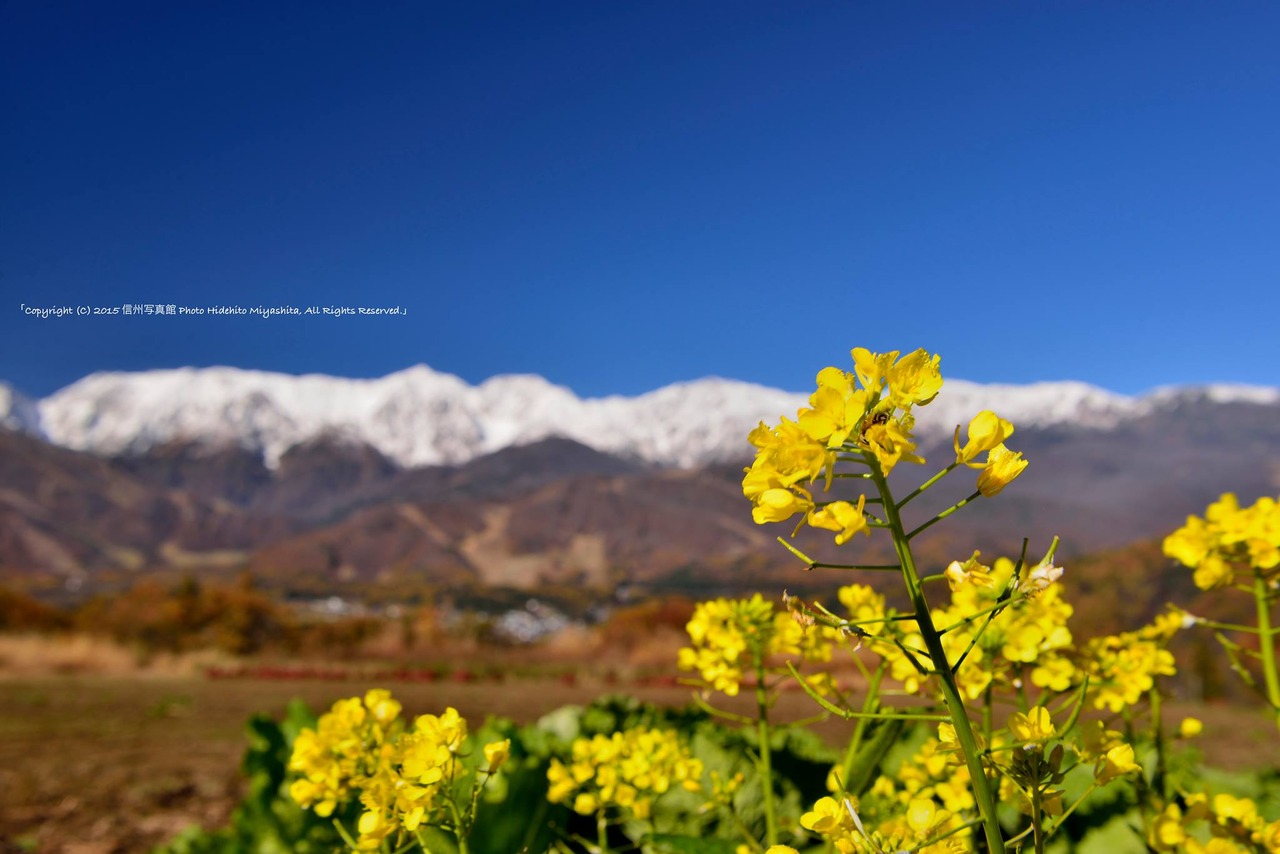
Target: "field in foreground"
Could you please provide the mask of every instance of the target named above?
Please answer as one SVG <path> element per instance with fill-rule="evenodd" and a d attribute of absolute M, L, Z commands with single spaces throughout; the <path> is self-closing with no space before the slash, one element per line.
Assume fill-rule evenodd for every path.
<path fill-rule="evenodd" d="M 245 746 L 244 723 L 255 712 L 281 716 L 289 699 L 297 696 L 318 710 L 376 685 L 371 680 L 323 681 L 211 680 L 202 676 L 75 675 L 0 680 L 0 852 L 65 852 L 69 854 L 107 854 L 145 851 L 193 823 L 214 827 L 224 823 L 242 793 L 238 767 Z M 608 684 L 604 679 L 587 677 L 572 682 L 556 678 L 510 678 L 500 682 L 397 683 L 391 686 L 410 714 L 436 712 L 452 704 L 467 718 L 479 722 L 488 714 L 503 715 L 525 723 L 565 704 L 584 703 L 617 689 L 660 705 L 681 706 L 690 702 L 690 691 L 682 687 Z M 1267 720 L 1256 709 L 1171 703 L 1165 710 L 1171 722 L 1191 713 L 1206 721 L 1202 749 L 1214 764 L 1231 770 L 1280 766 L 1280 751 Z M 812 714 L 813 706 L 801 693 L 782 697 L 778 717 L 792 720 Z M 847 733 L 843 721 L 828 721 L 816 729 L 836 741 Z"/>

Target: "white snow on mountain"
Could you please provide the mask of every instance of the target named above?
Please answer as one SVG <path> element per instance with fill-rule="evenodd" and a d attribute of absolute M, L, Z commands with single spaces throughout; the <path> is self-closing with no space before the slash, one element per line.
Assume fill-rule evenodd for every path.
<path fill-rule="evenodd" d="M 1249 403 L 1259 405 L 1274 405 L 1280 402 L 1280 388 L 1234 384 L 1214 384 L 1216 385 L 1184 387 L 1173 386 L 1157 389 L 1149 396 L 1154 400 L 1161 402 L 1200 397 L 1217 404 L 1236 403 Z"/>
<path fill-rule="evenodd" d="M 675 384 L 639 396 L 584 399 L 535 375 L 501 375 L 476 386 L 421 365 L 377 379 L 351 379 L 320 375 L 297 376 L 222 367 L 93 374 L 41 401 L 32 417 L 32 406 L 12 403 L 13 393 L 0 386 L 0 418 L 40 429 L 56 444 L 102 454 L 137 453 L 164 442 L 234 443 L 261 452 L 272 467 L 289 447 L 323 436 L 337 436 L 368 444 L 404 466 L 458 463 L 501 448 L 555 436 L 571 438 L 602 451 L 681 468 L 742 457 L 748 449 L 745 434 L 761 420 L 772 423 L 806 405 L 808 396 L 717 377 Z M 985 385 L 948 379 L 942 394 L 929 406 L 917 409 L 918 431 L 924 436 L 942 437 L 983 409 L 992 409 L 1021 427 L 1068 423 L 1103 430 L 1188 394 L 1217 402 L 1280 403 L 1280 389 L 1229 385 L 1159 390 L 1146 396 L 1128 397 L 1075 381 L 1021 385 Z"/>
<path fill-rule="evenodd" d="M 40 412 L 37 402 L 23 395 L 5 383 L 0 382 L 0 428 L 16 431 L 39 437 L 44 436 L 40 421 Z"/>
<path fill-rule="evenodd" d="M 959 380 L 947 380 L 941 394 L 926 408 L 916 409 L 917 422 L 922 430 L 939 429 L 953 430 L 956 424 L 964 425 L 978 412 L 985 409 L 993 410 L 1016 426 L 1041 427 L 1066 423 L 1101 429 L 1112 428 L 1123 419 L 1144 414 L 1153 404 L 1147 397 L 1128 397 L 1081 382 L 1070 381 L 1046 382 L 1023 385 L 980 384 Z"/>

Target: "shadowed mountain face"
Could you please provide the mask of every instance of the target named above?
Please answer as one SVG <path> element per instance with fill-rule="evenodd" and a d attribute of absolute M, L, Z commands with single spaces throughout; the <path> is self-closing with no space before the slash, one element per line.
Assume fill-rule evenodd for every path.
<path fill-rule="evenodd" d="M 252 514 L 215 497 L 166 488 L 129 471 L 114 462 L 52 446 L 37 438 L 0 430 L 0 575 L 12 578 L 27 573 L 48 573 L 81 578 L 95 571 L 115 569 L 136 571 L 158 566 L 196 566 L 226 562 L 291 533 L 299 526 L 293 521 L 268 514 Z M 206 465 L 217 466 L 213 458 Z"/>
<path fill-rule="evenodd" d="M 259 453 L 236 447 L 170 443 L 114 460 L 67 450 L 17 432 L 0 432 L 0 578 L 93 577 L 118 570 L 235 568 L 319 590 L 327 584 L 458 583 L 535 588 L 546 583 L 604 590 L 623 584 L 694 591 L 728 590 L 760 585 L 800 587 L 831 581 L 804 574 L 773 538 L 790 535 L 791 525 L 755 526 L 739 485 L 741 466 L 726 464 L 691 470 L 664 469 L 594 450 L 566 438 L 507 448 L 460 465 L 405 469 L 367 445 L 329 436 L 290 448 L 268 469 Z M 1280 491 L 1280 406 L 1180 397 L 1103 430 L 1084 423 L 1019 429 L 1009 443 L 1031 461 L 1024 475 L 995 499 L 980 499 L 959 512 L 960 523 L 934 526 L 916 541 L 923 563 L 941 563 L 973 551 L 1016 553 L 1027 536 L 1033 553 L 1059 534 L 1067 557 L 1162 536 L 1226 490 L 1247 501 Z M 837 553 L 825 532 L 802 531 L 796 542 L 819 558 L 865 562 L 888 558 L 888 542 L 860 536 Z M 905 509 L 911 525 L 973 492 L 976 472 L 961 469 Z M 947 462 L 953 453 L 949 444 L 923 448 L 928 466 L 901 465 L 893 479 L 900 496 Z"/>

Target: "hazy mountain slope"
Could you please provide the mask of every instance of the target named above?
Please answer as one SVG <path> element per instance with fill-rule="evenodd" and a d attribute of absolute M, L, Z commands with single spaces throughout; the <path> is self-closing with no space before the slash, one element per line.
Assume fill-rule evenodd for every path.
<path fill-rule="evenodd" d="M 107 569 L 134 570 L 214 559 L 212 552 L 243 551 L 284 536 L 292 529 L 290 523 L 270 516 L 246 514 L 223 502 L 203 500 L 187 492 L 165 490 L 148 483 L 95 456 L 63 449 L 17 432 L 0 430 L 0 575 L 52 572 L 70 577 Z"/>

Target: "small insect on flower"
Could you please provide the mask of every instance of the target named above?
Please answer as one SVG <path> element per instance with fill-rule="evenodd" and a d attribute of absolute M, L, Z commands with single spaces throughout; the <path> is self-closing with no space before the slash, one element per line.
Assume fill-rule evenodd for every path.
<path fill-rule="evenodd" d="M 861 432 L 864 437 L 868 430 L 875 426 L 883 425 L 888 423 L 890 419 L 890 415 L 888 411 L 884 410 L 880 410 L 872 413 L 865 419 L 862 427 Z"/>

